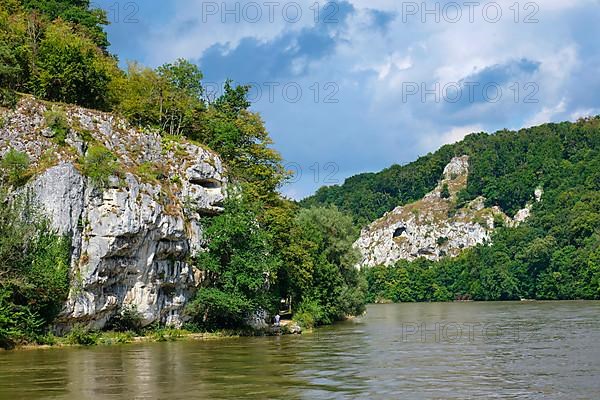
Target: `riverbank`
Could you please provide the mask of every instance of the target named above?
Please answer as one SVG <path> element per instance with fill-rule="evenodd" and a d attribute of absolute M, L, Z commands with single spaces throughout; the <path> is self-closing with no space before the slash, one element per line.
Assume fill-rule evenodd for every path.
<path fill-rule="evenodd" d="M 237 333 L 223 331 L 198 333 L 177 329 L 166 329 L 163 331 L 145 335 L 137 335 L 131 332 L 98 332 L 88 333 L 84 336 L 78 335 L 76 339 L 69 336 L 59 337 L 46 335 L 41 343 L 35 343 L 19 344 L 10 349 L 0 349 L 0 351 L 28 350 L 58 348 L 75 347 L 85 347 L 127 344 L 193 340 L 212 340 L 234 338 L 244 336 L 244 335 Z"/>
<path fill-rule="evenodd" d="M 246 328 L 242 329 L 224 329 L 212 332 L 197 332 L 184 329 L 168 328 L 158 328 L 146 331 L 142 334 L 129 331 L 125 332 L 105 331 L 88 331 L 77 327 L 64 336 L 56 336 L 51 333 L 40 337 L 36 343 L 18 343 L 9 349 L 0 348 L 0 351 L 27 350 L 76 347 L 85 347 L 143 343 L 179 341 L 197 341 L 227 339 L 244 337 L 263 336 L 294 335 L 313 331 L 311 330 L 304 330 L 295 322 L 291 320 L 282 320 L 279 327 L 275 326 L 267 326 L 261 329 Z"/>

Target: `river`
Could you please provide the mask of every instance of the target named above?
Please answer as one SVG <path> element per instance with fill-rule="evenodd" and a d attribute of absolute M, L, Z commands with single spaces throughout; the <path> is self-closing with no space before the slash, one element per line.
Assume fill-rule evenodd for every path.
<path fill-rule="evenodd" d="M 397 304 L 369 306 L 366 316 L 299 336 L 243 338 L 72 348 L 27 350 L 0 353 L 0 399 L 162 399 L 471 399 L 497 398 L 506 399 L 600 399 L 600 302 L 573 301 L 569 302 L 514 302 Z"/>

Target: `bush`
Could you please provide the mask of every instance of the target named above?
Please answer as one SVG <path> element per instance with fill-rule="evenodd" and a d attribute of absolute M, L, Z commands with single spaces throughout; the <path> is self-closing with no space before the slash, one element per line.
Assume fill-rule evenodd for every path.
<path fill-rule="evenodd" d="M 129 331 L 137 333 L 141 332 L 142 326 L 142 321 L 143 317 L 138 311 L 136 306 L 132 305 L 133 306 L 124 306 L 120 312 L 109 320 L 106 326 L 106 330 L 112 330 L 118 332 L 127 332 Z"/>
<path fill-rule="evenodd" d="M 368 284 L 363 276 L 357 276 L 355 285 L 344 285 L 341 289 L 339 297 L 338 315 L 336 317 L 340 319 L 351 316 L 357 316 L 363 314 L 365 311 L 366 296 Z"/>
<path fill-rule="evenodd" d="M 52 108 L 54 109 L 46 111 L 44 115 L 46 124 L 49 129 L 54 133 L 54 139 L 59 145 L 64 145 L 69 130 L 69 126 L 66 114 L 62 109 L 56 108 Z"/>
<path fill-rule="evenodd" d="M 15 305 L 11 300 L 11 292 L 3 289 L 0 293 L 0 347 L 5 348 L 11 348 L 20 343 L 35 341 L 39 334 L 43 326 L 43 322 L 36 313 L 32 312 L 29 308 L 25 306 Z"/>
<path fill-rule="evenodd" d="M 502 215 L 498 214 L 494 214 L 493 219 L 493 223 L 495 228 L 504 227 L 505 225 L 505 221 Z"/>
<path fill-rule="evenodd" d="M 448 184 L 444 183 L 442 186 L 441 193 L 440 191 L 440 196 L 442 199 L 446 199 L 450 197 L 450 193 L 449 191 Z"/>
<path fill-rule="evenodd" d="M 202 288 L 198 291 L 196 296 L 186 309 L 187 313 L 193 316 L 195 322 L 208 329 L 221 328 L 225 327 L 230 328 L 235 328 L 245 325 L 244 316 L 253 312 L 253 303 L 242 294 L 238 293 L 231 293 L 215 288 Z"/>
<path fill-rule="evenodd" d="M 107 332 L 101 335 L 99 341 L 102 344 L 108 345 L 117 344 L 124 344 L 131 343 L 134 339 L 135 335 L 134 332 L 127 331 L 129 332 Z"/>
<path fill-rule="evenodd" d="M 66 337 L 68 343 L 76 345 L 90 346 L 98 344 L 100 337 L 99 333 L 94 331 L 89 330 L 85 328 L 80 325 L 75 325 Z"/>
<path fill-rule="evenodd" d="M 438 237 L 438 240 L 437 238 L 436 242 L 438 246 L 442 246 L 449 242 L 449 238 L 444 236 L 440 236 L 442 237 Z"/>
<path fill-rule="evenodd" d="M 16 319 L 19 316 L 14 313 L 14 306 L 6 301 L 7 293 L 5 292 L 0 292 L 0 347 L 5 348 L 12 348 L 15 344 L 22 336 L 22 334 L 18 328 Z"/>
<path fill-rule="evenodd" d="M 17 151 L 11 148 L 2 158 L 0 162 L 0 168 L 2 171 L 3 181 L 13 186 L 21 186 L 26 182 L 29 176 L 28 172 L 30 165 L 30 161 L 28 155 L 25 153 Z"/>
<path fill-rule="evenodd" d="M 46 220 L 40 218 L 36 209 L 19 197 L 9 199 L 2 189 L 0 190 L 0 214 L 0 346 L 8 347 L 21 342 L 37 341 L 57 315 L 68 293 L 69 283 L 68 275 L 70 256 L 70 241 L 55 234 L 50 228 Z"/>
<path fill-rule="evenodd" d="M 16 93 L 12 90 L 4 88 L 0 88 L 0 106 L 3 107 L 14 109 L 18 102 L 18 97 Z"/>
<path fill-rule="evenodd" d="M 326 314 L 322 307 L 320 306 L 318 301 L 309 299 L 302 302 L 299 307 L 293 318 L 293 320 L 299 324 L 302 328 L 311 329 L 316 326 L 332 322 L 327 319 Z"/>
<path fill-rule="evenodd" d="M 155 341 L 160 342 L 170 341 L 174 341 L 183 336 L 183 332 L 181 330 L 169 327 L 159 327 L 152 332 L 151 336 Z"/>
<path fill-rule="evenodd" d="M 96 145 L 90 147 L 81 161 L 82 167 L 82 171 L 85 176 L 89 177 L 94 185 L 100 188 L 108 187 L 109 178 L 115 174 L 118 167 L 117 158 L 106 148 L 100 145 Z"/>
<path fill-rule="evenodd" d="M 38 345 L 42 345 L 53 346 L 57 344 L 58 342 L 58 338 L 51 332 L 48 333 L 40 335 L 38 335 L 35 340 Z"/>
<path fill-rule="evenodd" d="M 144 181 L 151 182 L 160 181 L 166 179 L 166 174 L 163 170 L 160 165 L 150 162 L 144 162 L 137 167 L 136 175 Z"/>

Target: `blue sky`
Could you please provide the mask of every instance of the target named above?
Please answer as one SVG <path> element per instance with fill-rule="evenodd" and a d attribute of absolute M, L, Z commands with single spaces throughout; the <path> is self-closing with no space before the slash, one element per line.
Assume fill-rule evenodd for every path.
<path fill-rule="evenodd" d="M 293 198 L 302 198 L 324 184 L 342 183 L 345 178 L 360 172 L 377 171 L 394 163 L 405 163 L 472 132 L 516 129 L 550 121 L 575 120 L 581 116 L 600 114 L 600 23 L 600 0 L 481 1 L 476 5 L 460 1 L 432 1 L 352 0 L 336 2 L 294 1 L 264 1 L 144 0 L 132 1 L 96 0 L 95 5 L 108 9 L 111 23 L 108 29 L 113 50 L 123 63 L 132 59 L 153 67 L 183 56 L 200 65 L 207 84 L 217 92 L 226 78 L 252 86 L 253 109 L 261 113 L 279 151 L 291 169 L 302 172 L 282 191 Z"/>

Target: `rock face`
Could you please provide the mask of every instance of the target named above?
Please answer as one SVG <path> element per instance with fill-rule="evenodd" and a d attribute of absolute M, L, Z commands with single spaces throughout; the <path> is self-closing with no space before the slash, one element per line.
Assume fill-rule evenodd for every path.
<path fill-rule="evenodd" d="M 3 114 L 4 125 L 0 130 L 0 154 L 11 148 L 28 153 L 36 173 L 23 190 L 27 190 L 58 231 L 72 238 L 71 289 L 68 300 L 59 319 L 59 329 L 67 329 L 76 322 L 99 329 L 124 306 L 135 306 L 141 314 L 145 325 L 158 321 L 180 326 L 185 320 L 183 308 L 202 279 L 202 272 L 191 265 L 190 257 L 203 246 L 200 217 L 220 213 L 226 184 L 221 160 L 213 153 L 197 145 L 176 138 L 167 140 L 154 133 L 133 129 L 126 122 L 111 115 L 75 107 L 62 108 L 71 127 L 63 144 L 48 135 L 44 116 L 50 106 L 26 97 L 15 110 Z M 92 145 L 105 147 L 117 157 L 119 167 L 107 186 L 99 187 L 82 173 L 81 160 Z"/>
<path fill-rule="evenodd" d="M 361 253 L 361 260 L 357 266 L 359 268 L 393 264 L 399 260 L 412 260 L 422 257 L 435 261 L 445 256 L 457 256 L 462 250 L 488 241 L 496 223 L 512 226 L 524 221 L 530 214 L 531 204 L 518 212 L 512 220 L 497 207 L 485 208 L 484 203 L 486 198 L 478 197 L 462 207 L 456 208 L 456 195 L 467 183 L 469 165 L 467 156 L 453 158 L 449 164 L 445 167 L 443 177 L 435 189 L 416 202 L 395 208 L 362 230 L 361 235 L 354 245 Z M 540 201 L 542 193 L 541 188 L 535 191 L 535 200 Z"/>

